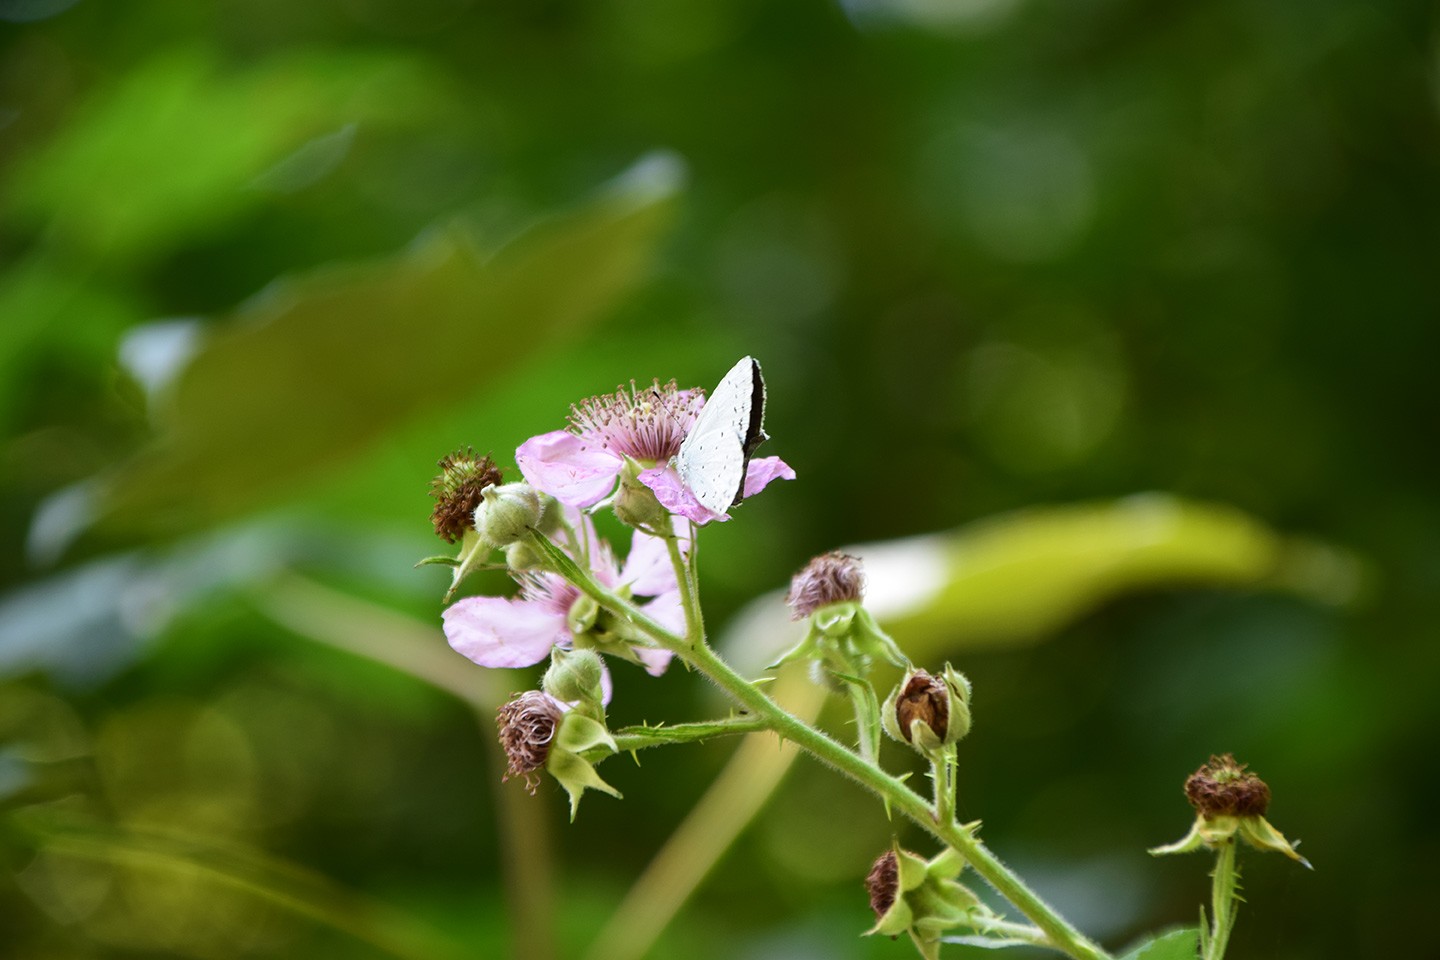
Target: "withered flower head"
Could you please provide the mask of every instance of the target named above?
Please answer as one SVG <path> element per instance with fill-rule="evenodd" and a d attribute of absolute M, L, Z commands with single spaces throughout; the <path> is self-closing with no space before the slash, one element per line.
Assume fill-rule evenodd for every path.
<path fill-rule="evenodd" d="M 508 769 L 503 779 L 507 780 L 512 776 L 523 776 L 528 790 L 533 796 L 539 783 L 539 771 L 545 766 L 556 731 L 564 711 L 552 698 L 542 692 L 533 690 L 520 694 L 499 708 L 497 715 L 500 742 L 508 758 Z"/>
<path fill-rule="evenodd" d="M 1223 844 L 1232 842 L 1237 835 L 1251 846 L 1263 851 L 1279 852 L 1309 868 L 1311 864 L 1295 850 L 1295 845 L 1264 818 L 1272 796 L 1268 786 L 1229 753 L 1213 757 L 1185 781 L 1185 792 L 1197 815 L 1189 833 L 1179 841 L 1151 849 L 1152 856 L 1191 852 L 1202 848 L 1217 849 Z"/>
<path fill-rule="evenodd" d="M 810 615 L 820 608 L 839 602 L 854 602 L 863 599 L 865 580 L 861 559 L 838 551 L 832 551 L 813 558 L 793 579 L 785 601 L 792 609 L 792 619 L 799 620 Z"/>
<path fill-rule="evenodd" d="M 945 738 L 949 720 L 949 692 L 941 679 L 920 670 L 913 674 L 900 692 L 895 708 L 898 725 L 906 740 L 911 740 L 911 726 L 914 721 L 921 720 L 941 739 Z"/>
<path fill-rule="evenodd" d="M 443 457 L 438 463 L 441 473 L 431 481 L 431 494 L 437 501 L 430 518 L 438 536 L 452 544 L 462 538 L 466 530 L 474 528 L 473 514 L 482 500 L 482 491 L 487 487 L 499 484 L 502 479 L 501 472 L 490 456 L 478 457 L 469 446 Z"/>
<path fill-rule="evenodd" d="M 887 850 L 874 863 L 865 881 L 872 910 L 878 920 L 886 914 L 894 904 L 899 894 L 899 871 L 897 857 L 893 850 Z"/>
<path fill-rule="evenodd" d="M 1256 775 L 1246 770 L 1246 765 L 1238 763 L 1231 753 L 1213 757 L 1185 781 L 1185 793 L 1191 804 L 1206 820 L 1221 816 L 1265 816 L 1272 796 L 1269 787 Z"/>

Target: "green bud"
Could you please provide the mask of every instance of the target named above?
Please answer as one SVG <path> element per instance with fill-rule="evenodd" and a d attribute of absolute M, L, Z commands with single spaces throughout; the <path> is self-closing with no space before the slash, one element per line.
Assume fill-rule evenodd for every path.
<path fill-rule="evenodd" d="M 539 554 L 528 540 L 521 539 L 511 544 L 506 549 L 506 563 L 509 570 L 514 572 L 545 569 L 546 558 Z"/>
<path fill-rule="evenodd" d="M 521 539 L 537 527 L 542 517 L 542 507 L 538 493 L 526 483 L 513 483 L 485 488 L 482 492 L 482 501 L 475 511 L 475 526 L 482 538 L 494 547 L 507 547 Z"/>
<path fill-rule="evenodd" d="M 588 708 L 586 712 L 593 715 L 598 707 L 603 718 L 603 691 L 602 684 L 604 669 L 599 655 L 589 650 L 566 651 L 557 647 L 551 653 L 551 663 L 542 680 L 542 687 L 546 693 L 562 703 L 581 704 Z"/>
<path fill-rule="evenodd" d="M 567 614 L 567 625 L 571 633 L 576 636 L 581 636 L 591 631 L 595 626 L 601 611 L 597 601 L 585 594 L 581 594 L 573 601 Z"/>
<path fill-rule="evenodd" d="M 642 467 L 632 459 L 626 458 L 619 477 L 619 486 L 613 501 L 613 510 L 617 518 L 626 525 L 643 530 L 659 532 L 668 529 L 669 513 L 660 503 L 652 490 L 637 478 Z"/>

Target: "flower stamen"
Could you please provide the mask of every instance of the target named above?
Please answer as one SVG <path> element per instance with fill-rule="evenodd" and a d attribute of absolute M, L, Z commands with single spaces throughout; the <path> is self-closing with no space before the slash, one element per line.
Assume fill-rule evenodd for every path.
<path fill-rule="evenodd" d="M 568 424 L 571 433 L 614 453 L 648 464 L 665 463 L 679 452 L 680 446 L 703 406 L 704 392 L 699 389 L 679 390 L 674 379 L 662 385 L 656 378 L 650 386 L 641 388 L 632 380 L 628 388 L 621 386 L 614 393 L 592 397 L 572 406 Z"/>

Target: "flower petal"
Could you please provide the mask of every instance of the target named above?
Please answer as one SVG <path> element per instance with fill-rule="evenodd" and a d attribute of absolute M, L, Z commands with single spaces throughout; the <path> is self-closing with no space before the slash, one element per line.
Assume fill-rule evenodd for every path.
<path fill-rule="evenodd" d="M 565 617 L 542 602 L 489 597 L 470 597 L 459 600 L 443 612 L 444 630 L 450 645 L 459 653 L 481 666 L 500 668 L 526 667 L 541 662 L 557 642 L 569 639 Z"/>
<path fill-rule="evenodd" d="M 630 582 L 634 594 L 645 596 L 658 596 L 678 589 L 675 571 L 665 539 L 648 535 L 637 530 L 632 537 L 632 545 L 620 578 L 621 582 Z M 689 537 L 679 536 L 681 556 L 689 554 Z"/>
<path fill-rule="evenodd" d="M 600 501 L 613 490 L 622 462 L 618 456 L 565 430 L 558 430 L 533 437 L 520 445 L 516 452 L 516 462 L 526 481 L 565 504 L 580 507 L 588 507 Z"/>
<path fill-rule="evenodd" d="M 746 498 L 756 495 L 773 480 L 778 479 L 794 480 L 796 476 L 795 471 L 777 457 L 765 457 L 751 460 L 748 465 L 744 484 L 743 495 Z"/>
<path fill-rule="evenodd" d="M 674 655 L 672 651 L 659 648 L 635 647 L 634 652 L 649 674 L 657 677 L 663 675 Z"/>
<path fill-rule="evenodd" d="M 713 512 L 698 501 L 683 483 L 675 470 L 668 465 L 644 470 L 639 475 L 639 479 L 655 493 L 657 499 L 665 509 L 674 515 L 684 517 L 698 524 L 704 525 L 714 520 L 724 521 L 729 519 L 727 514 Z"/>

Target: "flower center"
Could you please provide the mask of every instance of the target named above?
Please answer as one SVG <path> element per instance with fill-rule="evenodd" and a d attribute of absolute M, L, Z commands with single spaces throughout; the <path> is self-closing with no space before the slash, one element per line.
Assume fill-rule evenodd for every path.
<path fill-rule="evenodd" d="M 674 379 L 663 385 L 656 379 L 651 386 L 640 388 L 632 381 L 628 388 L 621 386 L 615 393 L 593 397 L 571 407 L 570 430 L 578 436 L 613 452 L 649 464 L 664 463 L 677 454 L 681 444 L 694 422 L 703 403 L 704 391 L 697 389 L 679 390 Z"/>

